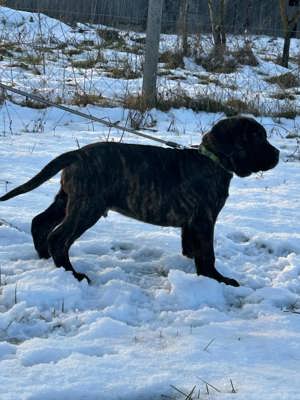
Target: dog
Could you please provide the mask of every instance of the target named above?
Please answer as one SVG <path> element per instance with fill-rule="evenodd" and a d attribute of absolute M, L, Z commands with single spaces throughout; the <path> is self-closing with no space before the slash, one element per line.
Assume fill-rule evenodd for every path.
<path fill-rule="evenodd" d="M 246 177 L 253 173 L 269 170 L 277 165 L 280 151 L 268 142 L 265 128 L 252 118 L 244 117 L 233 117 L 221 120 L 215 124 L 209 132 L 205 134 L 198 149 L 173 149 L 154 146 L 104 142 L 100 142 L 88 145 L 80 149 L 62 154 L 50 162 L 33 178 L 1 197 L 1 202 L 33 190 L 62 170 L 60 189 L 53 202 L 45 211 L 33 218 L 31 230 L 35 248 L 40 258 L 52 257 L 56 266 L 71 271 L 79 281 L 85 278 L 89 281 L 86 275 L 75 271 L 69 259 L 69 248 L 80 236 L 110 210 L 116 211 L 126 216 L 151 224 L 181 228 L 182 254 L 195 260 L 196 273 L 233 286 L 239 286 L 238 282 L 219 273 L 215 267 L 214 242 L 214 228 L 217 218 L 227 199 L 230 182 L 234 174 L 240 177 Z"/>

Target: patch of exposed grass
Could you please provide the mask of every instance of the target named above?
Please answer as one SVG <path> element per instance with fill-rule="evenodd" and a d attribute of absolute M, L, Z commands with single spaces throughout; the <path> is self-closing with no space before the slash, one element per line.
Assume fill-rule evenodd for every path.
<path fill-rule="evenodd" d="M 107 68 L 106 70 L 112 78 L 119 79 L 124 79 L 128 80 L 133 79 L 137 79 L 141 77 L 141 73 L 142 72 L 133 70 L 129 63 L 124 63 L 126 64 L 118 66 Z"/>
<path fill-rule="evenodd" d="M 236 71 L 238 63 L 235 59 L 230 53 L 221 51 L 216 51 L 213 49 L 210 53 L 206 55 L 202 55 L 195 58 L 195 62 L 199 65 L 203 66 L 208 72 L 221 73 L 227 74 L 228 73 L 232 73 Z"/>
<path fill-rule="evenodd" d="M 220 73 L 232 73 L 236 71 L 238 65 L 245 65 L 256 66 L 259 64 L 257 59 L 253 52 L 252 48 L 250 43 L 245 43 L 245 45 L 236 49 L 232 50 L 224 49 L 212 49 L 210 53 L 206 55 L 201 55 L 195 58 L 195 62 L 200 65 L 204 67 L 207 71 L 211 72 Z"/>
<path fill-rule="evenodd" d="M 138 37 L 134 38 L 130 38 L 137 43 L 144 45 L 145 45 L 146 41 L 146 37 Z"/>
<path fill-rule="evenodd" d="M 189 108 L 196 112 L 201 111 L 216 113 L 218 112 L 222 112 L 227 115 L 235 115 L 236 113 L 233 109 L 221 100 L 215 99 L 211 97 L 207 96 L 197 96 L 193 98 L 189 96 L 185 93 L 173 93 L 175 94 L 162 95 L 158 95 L 156 107 L 163 111 L 168 111 L 172 108 Z"/>
<path fill-rule="evenodd" d="M 129 46 L 131 47 L 125 46 L 127 47 L 122 48 L 122 51 L 128 53 L 139 55 L 143 54 L 143 47 L 139 45 L 134 45 L 136 46 Z"/>
<path fill-rule="evenodd" d="M 207 75 L 200 75 L 199 77 L 198 75 L 199 81 L 199 83 L 204 85 L 213 84 L 220 85 L 220 82 L 218 78 L 213 76 Z"/>
<path fill-rule="evenodd" d="M 295 119 L 297 116 L 297 112 L 295 108 L 291 107 L 287 107 L 277 112 L 273 112 L 272 115 L 272 117 L 276 118 L 280 118 Z"/>
<path fill-rule="evenodd" d="M 84 93 L 85 94 L 79 94 L 77 93 L 73 98 L 71 102 L 72 105 L 82 106 L 93 105 L 100 105 L 104 107 L 110 107 L 113 105 L 111 101 L 108 100 L 110 99 L 105 98 L 101 95 Z"/>
<path fill-rule="evenodd" d="M 65 54 L 67 56 L 72 57 L 72 56 L 81 54 L 83 50 L 80 48 L 67 48 L 63 50 L 63 54 Z"/>
<path fill-rule="evenodd" d="M 13 53 L 7 49 L 9 48 L 6 47 L 6 45 L 1 45 L 0 48 L 0 55 L 3 57 L 1 58 L 6 57 L 11 57 L 9 58 L 13 57 Z"/>
<path fill-rule="evenodd" d="M 171 75 L 169 76 L 168 77 L 169 80 L 178 81 L 183 81 L 187 79 L 185 76 Z"/>
<path fill-rule="evenodd" d="M 112 49 L 121 49 L 125 47 L 126 45 L 125 39 L 122 37 L 118 31 L 112 29 L 108 29 L 102 28 L 104 29 L 97 29 L 97 33 L 101 39 L 105 42 L 102 47 L 108 47 Z"/>
<path fill-rule="evenodd" d="M 80 44 L 81 47 L 93 47 L 95 43 L 94 42 L 93 40 L 86 40 L 88 39 L 81 41 Z"/>
<path fill-rule="evenodd" d="M 17 46 L 13 48 L 13 51 L 18 53 L 22 53 L 23 52 L 23 48 L 19 46 Z"/>
<path fill-rule="evenodd" d="M 159 69 L 158 73 L 156 74 L 159 76 L 166 76 L 170 75 L 170 71 L 165 69 Z"/>
<path fill-rule="evenodd" d="M 286 136 L 287 139 L 300 139 L 300 134 L 297 132 L 291 132 L 293 131 L 289 132 Z"/>
<path fill-rule="evenodd" d="M 233 111 L 231 112 L 235 113 L 233 115 L 241 114 L 242 113 L 251 114 L 255 116 L 261 115 L 260 114 L 260 112 L 256 106 L 250 102 L 247 103 L 239 99 L 233 98 L 224 103 Z"/>
<path fill-rule="evenodd" d="M 295 87 L 300 86 L 300 82 L 298 78 L 290 72 L 276 76 L 270 77 L 265 79 L 265 81 L 272 84 L 276 84 L 280 87 L 284 89 L 292 88 Z"/>
<path fill-rule="evenodd" d="M 71 65 L 75 68 L 84 69 L 90 69 L 95 67 L 98 61 L 94 58 L 88 58 L 90 59 L 82 60 L 71 61 Z"/>
<path fill-rule="evenodd" d="M 231 81 L 231 82 L 225 81 L 227 80 L 220 81 L 217 77 L 209 75 L 200 75 L 199 77 L 198 75 L 199 81 L 199 83 L 203 85 L 207 85 L 214 84 L 222 88 L 229 89 L 233 91 L 237 90 L 238 88 L 237 84 Z"/>
<path fill-rule="evenodd" d="M 30 108 L 37 109 L 44 109 L 48 107 L 47 105 L 39 102 L 36 102 L 30 99 L 26 99 L 20 103 L 18 103 L 19 105 Z"/>
<path fill-rule="evenodd" d="M 56 50 L 62 50 L 66 48 L 67 46 L 68 48 L 68 44 L 64 42 L 59 42 L 57 43 L 56 44 Z"/>
<path fill-rule="evenodd" d="M 128 94 L 128 95 L 124 97 L 123 102 L 124 109 L 125 108 L 132 110 L 136 110 L 141 112 L 145 112 L 147 109 L 147 103 L 145 97 L 141 95 L 134 95 Z"/>
<path fill-rule="evenodd" d="M 167 64 L 165 66 L 165 68 L 172 69 L 183 68 L 184 66 L 183 57 L 182 53 L 178 51 L 176 52 L 169 51 L 165 51 L 165 52 L 160 54 L 159 58 L 159 62 Z"/>
<path fill-rule="evenodd" d="M 251 44 L 246 42 L 244 46 L 230 52 L 231 55 L 235 58 L 238 63 L 238 64 L 242 65 L 257 66 L 259 63 L 256 57 L 253 52 L 251 45 Z"/>
<path fill-rule="evenodd" d="M 242 113 L 248 113 L 256 116 L 259 115 L 259 110 L 254 105 L 246 103 L 238 99 L 232 99 L 225 102 L 221 99 L 215 99 L 206 95 L 199 95 L 192 98 L 188 94 L 181 90 L 177 90 L 177 91 L 159 94 L 157 97 L 156 108 L 162 111 L 168 111 L 172 108 L 189 108 L 195 111 L 201 111 L 214 113 L 221 112 L 228 116 L 233 116 Z M 138 110 L 144 113 L 147 109 L 147 105 L 145 99 L 141 96 L 129 95 L 124 99 L 123 104 L 126 108 Z"/>
<path fill-rule="evenodd" d="M 292 101 L 295 100 L 296 97 L 292 94 L 285 92 L 278 92 L 271 94 L 270 97 L 279 100 L 288 100 Z"/>
<path fill-rule="evenodd" d="M 42 63 L 43 59 L 41 55 L 40 55 L 26 54 L 28 55 L 24 55 L 17 58 L 18 61 L 22 63 L 30 65 L 29 66 L 29 67 L 33 65 L 38 65 Z"/>
<path fill-rule="evenodd" d="M 78 60 L 73 60 L 72 59 L 71 64 L 74 68 L 85 69 L 89 69 L 93 68 L 99 63 L 105 63 L 107 62 L 102 53 L 101 52 L 97 52 L 99 53 L 94 57 L 90 57 L 86 59 Z"/>
<path fill-rule="evenodd" d="M 10 67 L 13 68 L 15 67 L 25 69 L 23 70 L 29 71 L 30 69 L 28 65 L 22 62 L 18 63 L 16 63 L 10 64 Z"/>
<path fill-rule="evenodd" d="M 162 93 L 157 96 L 156 108 L 162 111 L 168 111 L 172 108 L 178 109 L 179 108 L 189 108 L 196 112 L 201 111 L 214 113 L 221 112 L 228 116 L 232 116 L 244 113 L 251 114 L 255 116 L 260 115 L 259 109 L 255 105 L 255 104 L 243 102 L 242 100 L 233 98 L 226 101 L 219 99 L 213 98 L 207 95 L 199 94 L 194 97 L 190 97 L 187 93 L 180 89 L 173 92 Z M 143 96 L 138 96 L 130 95 L 125 98 L 123 104 L 126 108 L 138 110 L 143 112 L 147 109 L 147 105 Z"/>
<path fill-rule="evenodd" d="M 100 28 L 96 30 L 96 32 L 100 38 L 104 40 L 105 42 L 112 43 L 120 40 L 121 37 L 120 36 L 119 32 L 116 30 L 101 28 Z"/>

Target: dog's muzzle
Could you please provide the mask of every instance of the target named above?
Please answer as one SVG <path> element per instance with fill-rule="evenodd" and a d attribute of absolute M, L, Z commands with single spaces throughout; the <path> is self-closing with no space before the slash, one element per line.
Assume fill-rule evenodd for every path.
<path fill-rule="evenodd" d="M 268 170 L 273 168 L 278 164 L 279 160 L 280 151 L 276 148 L 273 146 L 269 144 L 266 152 L 262 154 L 262 157 L 265 157 L 265 162 L 263 163 L 263 167 L 262 169 L 263 171 Z"/>

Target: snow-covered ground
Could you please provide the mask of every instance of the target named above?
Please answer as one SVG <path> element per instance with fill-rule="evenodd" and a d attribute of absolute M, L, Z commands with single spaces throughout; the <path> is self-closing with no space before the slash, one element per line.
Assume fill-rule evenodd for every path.
<path fill-rule="evenodd" d="M 1 204 L 0 215 L 4 222 L 0 227 L 1 302 L 0 327 L 0 367 L 1 399 L 156 399 L 163 395 L 173 398 L 184 398 L 170 384 L 188 394 L 196 384 L 195 399 L 200 389 L 200 398 L 273 399 L 297 399 L 299 388 L 298 371 L 300 364 L 300 316 L 296 313 L 300 303 L 300 222 L 299 218 L 300 180 L 299 161 L 288 157 L 295 149 L 295 139 L 284 139 L 274 132 L 270 140 L 283 150 L 279 166 L 262 176 L 256 175 L 244 179 L 233 178 L 229 199 L 219 218 L 216 230 L 216 244 L 217 265 L 221 272 L 240 280 L 241 288 L 228 287 L 207 278 L 195 276 L 193 262 L 181 256 L 180 233 L 178 229 L 147 225 L 112 213 L 89 230 L 72 248 L 71 257 L 77 269 L 88 274 L 92 281 L 90 286 L 85 282 L 78 283 L 69 272 L 55 268 L 51 260 L 39 260 L 34 250 L 30 234 L 31 218 L 48 206 L 59 187 L 59 175 L 32 192 Z M 1 192 L 25 181 L 50 159 L 64 151 L 104 138 L 107 132 L 99 126 L 93 131 L 81 120 L 55 110 L 33 111 L 7 103 L 7 113 L 15 116 L 12 133 L 1 137 L 0 161 L 2 166 L 0 174 Z M 176 139 L 186 144 L 199 142 L 198 126 L 209 127 L 220 115 L 194 113 L 187 110 L 176 110 L 171 115 L 153 111 L 161 136 L 174 139 L 174 134 L 166 133 L 171 119 L 176 118 L 178 130 L 182 132 Z M 29 127 L 42 116 L 46 121 L 43 133 L 25 131 L 24 126 Z M 101 113 L 115 120 L 126 118 L 122 109 L 102 109 Z M 268 130 L 273 127 L 271 119 L 262 119 Z M 209 395 L 203 380 L 216 387 L 221 393 L 208 386 Z M 284 127 L 293 131 L 292 122 L 285 121 Z M 90 112 L 102 116 L 95 106 Z M 118 140 L 118 133 L 113 131 L 111 138 Z M 237 393 L 232 395 L 231 379 Z M 126 141 L 138 141 L 132 137 L 125 137 Z"/>
<path fill-rule="evenodd" d="M 69 272 L 54 267 L 52 260 L 39 260 L 34 250 L 30 233 L 31 219 L 50 204 L 59 186 L 59 175 L 34 191 L 0 205 L 0 400 L 136 400 L 183 399 L 193 390 L 190 399 L 283 400 L 298 400 L 300 391 L 299 371 L 300 365 L 300 199 L 299 136 L 300 116 L 292 120 L 264 118 L 257 118 L 267 129 L 271 142 L 281 150 L 280 164 L 273 170 L 246 178 L 234 178 L 230 190 L 230 196 L 218 219 L 215 242 L 217 268 L 223 273 L 238 280 L 242 285 L 237 289 L 195 275 L 193 261 L 181 256 L 180 230 L 147 225 L 111 212 L 81 237 L 71 248 L 71 259 L 76 269 L 87 274 L 93 283 L 77 282 Z M 35 110 L 7 102 L 0 108 L 0 194 L 24 182 L 56 155 L 98 140 L 120 140 L 122 132 L 107 129 L 55 109 Z M 155 135 L 187 145 L 199 143 L 202 135 L 222 114 L 197 113 L 186 109 L 173 109 L 168 112 L 151 111 L 151 122 L 155 121 Z M 251 95 L 250 84 L 255 94 L 272 87 L 260 79 L 261 74 L 275 75 L 289 70 L 262 59 L 275 51 L 279 41 L 256 37 L 257 55 L 261 57 L 259 66 L 242 68 L 230 78 Z M 53 40 L 65 40 L 66 36 L 80 35 L 67 26 L 46 18 L 35 25 L 36 15 L 0 8 L 3 14 L 2 23 L 8 34 L 16 27 L 22 27 L 35 38 L 47 28 Z M 61 64 L 48 64 L 45 75 L 35 75 L 11 66 L 8 71 L 5 57 L 0 63 L 1 81 L 8 83 L 8 75 L 17 87 L 42 87 L 48 95 L 51 90 L 69 90 L 58 85 L 62 72 Z M 124 123 L 128 120 L 128 111 L 120 107 L 110 108 L 90 106 L 84 110 L 97 116 Z M 92 82 L 114 89 L 106 93 L 107 97 L 120 94 L 122 85 L 138 89 L 139 79 L 128 82 L 100 76 Z M 183 84 L 191 91 L 195 84 L 192 70 L 201 68 L 189 60 Z M 122 140 L 128 142 L 149 143 L 126 133 Z M 162 47 L 173 41 L 171 37 L 163 36 Z M 215 93 L 216 86 L 211 82 L 206 89 Z M 296 53 L 299 43 L 293 40 L 292 49 Z M 226 78 L 220 73 L 217 78 L 226 85 Z M 295 107 L 298 102 L 295 88 Z M 268 45 L 269 53 L 263 53 Z"/>
<path fill-rule="evenodd" d="M 95 102 L 106 102 L 113 105 L 119 105 L 126 99 L 139 94 L 142 86 L 142 69 L 144 57 L 144 34 L 127 31 L 118 31 L 102 26 L 79 24 L 73 27 L 42 14 L 37 14 L 0 7 L 0 75 L 2 83 L 16 86 L 21 89 L 41 94 L 57 102 L 77 104 L 81 96 L 93 96 Z M 300 74 L 299 62 L 300 40 L 291 39 L 290 58 L 290 69 L 283 68 L 278 62 L 283 46 L 283 39 L 264 36 L 227 36 L 227 46 L 229 53 L 225 58 L 234 59 L 234 54 L 247 52 L 247 47 L 251 49 L 258 64 L 254 67 L 240 60 L 234 61 L 232 71 L 215 72 L 206 70 L 198 59 L 205 58 L 211 53 L 212 47 L 211 35 L 191 36 L 189 44 L 196 57 L 184 58 L 179 66 L 175 68 L 178 58 L 169 56 L 178 48 L 178 35 L 161 35 L 160 52 L 161 58 L 158 70 L 158 85 L 160 98 L 174 102 L 186 97 L 212 100 L 220 106 L 227 105 L 238 107 L 243 111 L 266 115 L 274 115 L 290 113 L 294 114 L 300 106 L 299 78 Z M 278 84 L 273 80 L 286 74 L 292 74 L 292 80 L 287 83 L 282 82 Z M 14 101 L 24 104 L 25 100 L 13 94 Z"/>

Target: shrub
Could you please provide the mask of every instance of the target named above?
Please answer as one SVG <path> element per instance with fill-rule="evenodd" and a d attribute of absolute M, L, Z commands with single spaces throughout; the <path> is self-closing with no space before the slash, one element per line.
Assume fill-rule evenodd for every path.
<path fill-rule="evenodd" d="M 257 66 L 259 63 L 256 57 L 253 52 L 250 42 L 246 41 L 244 46 L 239 48 L 236 50 L 231 51 L 231 55 L 235 58 L 238 64 L 243 65 Z"/>
<path fill-rule="evenodd" d="M 223 73 L 230 73 L 234 72 L 237 68 L 237 62 L 235 58 L 229 52 L 221 51 L 216 51 L 214 48 L 209 54 L 196 57 L 195 62 L 200 65 L 204 67 L 208 72 Z"/>

